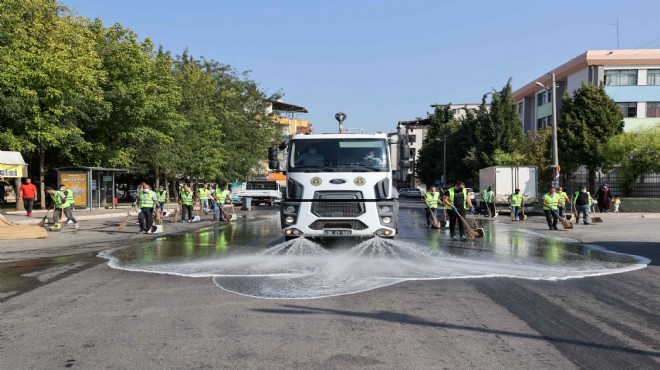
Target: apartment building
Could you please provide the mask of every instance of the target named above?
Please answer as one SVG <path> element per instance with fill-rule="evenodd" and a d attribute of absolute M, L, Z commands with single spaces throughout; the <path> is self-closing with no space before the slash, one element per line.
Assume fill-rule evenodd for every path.
<path fill-rule="evenodd" d="M 660 49 L 640 49 L 638 50 L 590 50 L 563 64 L 548 73 L 528 83 L 513 93 L 514 98 L 518 103 L 518 111 L 525 132 L 542 128 L 552 123 L 552 85 L 550 73 L 555 73 L 557 99 L 557 113 L 559 116 L 562 104 L 561 97 L 567 90 L 570 95 L 580 86 L 581 82 L 595 84 L 604 84 L 607 93 L 620 107 L 623 114 L 626 132 L 639 128 L 660 124 Z"/>
<path fill-rule="evenodd" d="M 267 111 L 268 114 L 275 112 L 279 115 L 275 119 L 281 126 L 283 135 L 287 136 L 299 133 L 306 134 L 312 134 L 312 125 L 306 120 L 298 118 L 298 115 L 308 113 L 307 109 L 304 107 L 291 104 L 279 101 L 272 101 Z"/>
<path fill-rule="evenodd" d="M 475 113 L 479 108 L 481 104 L 469 103 L 465 103 L 463 104 L 432 104 L 431 107 L 436 108 L 444 108 L 448 106 L 453 115 L 454 119 L 460 119 L 466 116 L 468 111 Z M 486 108 L 489 112 L 490 108 L 490 104 L 486 104 Z"/>

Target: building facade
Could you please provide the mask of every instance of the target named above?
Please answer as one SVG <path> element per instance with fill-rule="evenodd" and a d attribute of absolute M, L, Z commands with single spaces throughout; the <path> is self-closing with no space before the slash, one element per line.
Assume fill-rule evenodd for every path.
<path fill-rule="evenodd" d="M 466 116 L 468 111 L 475 113 L 479 108 L 482 104 L 468 103 L 463 104 L 432 104 L 431 107 L 436 108 L 444 108 L 448 106 L 453 115 L 454 119 L 461 119 Z M 490 112 L 490 104 L 486 104 L 486 109 Z"/>
<path fill-rule="evenodd" d="M 562 106 L 561 97 L 566 92 L 572 94 L 583 82 L 597 85 L 604 84 L 606 92 L 620 107 L 623 114 L 626 132 L 636 129 L 660 124 L 660 49 L 641 49 L 637 50 L 590 50 L 565 63 L 514 92 L 514 98 L 518 103 L 518 112 L 525 132 L 542 128 L 552 123 L 552 85 L 550 73 L 555 73 L 558 116 Z"/>

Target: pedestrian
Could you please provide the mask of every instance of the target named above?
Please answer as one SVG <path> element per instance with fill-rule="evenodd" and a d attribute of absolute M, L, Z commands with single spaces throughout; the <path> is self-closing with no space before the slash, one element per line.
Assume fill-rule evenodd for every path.
<path fill-rule="evenodd" d="M 69 208 L 71 212 L 69 213 L 73 214 L 75 199 L 74 193 L 71 189 L 67 189 L 66 185 L 62 183 L 59 187 L 59 190 L 65 195 Z M 75 223 L 72 219 L 67 216 L 67 220 L 66 223 L 69 224 Z"/>
<path fill-rule="evenodd" d="M 556 192 L 554 187 L 550 187 L 548 192 L 543 197 L 543 210 L 550 230 L 558 230 L 557 226 L 558 220 L 557 210 L 558 208 L 559 196 Z"/>
<path fill-rule="evenodd" d="M 153 216 L 154 206 L 157 204 L 158 200 L 156 193 L 151 190 L 148 184 L 144 184 L 141 191 L 138 194 L 137 201 L 132 205 L 137 205 L 141 210 L 138 218 L 140 229 L 137 233 L 148 233 L 153 225 Z"/>
<path fill-rule="evenodd" d="M 486 202 L 486 198 L 488 191 L 487 189 L 482 189 L 480 195 L 479 207 L 480 211 L 484 216 L 488 215 L 487 207 Z"/>
<path fill-rule="evenodd" d="M 512 214 L 512 220 L 514 221 L 518 221 L 519 219 L 519 214 L 520 208 L 525 205 L 523 205 L 523 197 L 521 193 L 520 195 L 520 189 L 515 189 L 514 194 L 511 195 L 509 199 L 510 201 L 511 208 Z"/>
<path fill-rule="evenodd" d="M 587 190 L 586 186 L 582 186 L 579 192 L 575 192 L 575 198 L 574 200 L 577 213 L 575 222 L 579 223 L 581 213 L 582 213 L 584 226 L 590 224 L 590 211 L 593 201 L 590 194 Z"/>
<path fill-rule="evenodd" d="M 213 193 L 214 205 L 213 212 L 214 220 L 226 221 L 230 221 L 225 218 L 223 210 L 225 204 L 229 201 L 230 205 L 232 201 L 229 190 L 227 190 L 227 185 L 218 185 L 216 189 Z"/>
<path fill-rule="evenodd" d="M 74 229 L 79 229 L 79 224 L 72 214 L 71 212 L 71 208 L 67 200 L 67 198 L 64 192 L 57 190 L 57 191 L 50 187 L 46 187 L 46 191 L 50 196 L 55 206 L 55 209 L 53 215 L 53 220 L 59 220 L 62 216 L 63 213 L 66 217 L 74 222 Z"/>
<path fill-rule="evenodd" d="M 163 213 L 165 212 L 165 205 L 167 201 L 168 197 L 168 193 L 167 192 L 162 185 L 160 185 L 157 192 L 156 191 L 158 201 L 159 209 L 160 207 L 160 212 Z"/>
<path fill-rule="evenodd" d="M 566 208 L 567 201 L 569 201 L 569 199 L 567 193 L 563 191 L 563 189 L 561 186 L 557 188 L 557 194 L 559 195 L 558 212 L 558 213 L 560 217 L 564 217 L 564 212 Z"/>
<path fill-rule="evenodd" d="M 619 213 L 619 208 L 621 204 L 621 201 L 619 195 L 615 195 L 614 198 L 613 203 L 614 207 L 614 211 L 615 213 Z"/>
<path fill-rule="evenodd" d="M 31 217 L 34 205 L 37 199 L 37 190 L 35 185 L 31 183 L 31 179 L 26 177 L 25 183 L 20 186 L 20 192 L 27 215 L 27 217 Z"/>
<path fill-rule="evenodd" d="M 487 214 L 492 218 L 497 217 L 497 214 L 495 208 L 495 195 L 494 191 L 493 186 L 489 186 L 486 193 L 485 198 L 486 205 L 487 209 Z"/>
<path fill-rule="evenodd" d="M 424 195 L 425 203 L 425 212 L 427 224 L 427 228 L 432 228 L 432 214 L 437 220 L 438 202 L 440 198 L 440 193 L 436 191 L 436 185 L 430 185 Z"/>
<path fill-rule="evenodd" d="M 613 198 L 607 184 L 603 184 L 597 192 L 596 197 L 597 202 L 600 213 L 606 213 L 610 207 L 610 200 Z"/>
<path fill-rule="evenodd" d="M 208 214 L 209 208 L 209 204 L 210 192 L 208 188 L 209 184 L 205 184 L 200 188 L 198 190 L 196 196 L 197 198 L 200 202 L 200 209 L 205 215 Z"/>
<path fill-rule="evenodd" d="M 458 240 L 456 233 L 456 225 L 458 222 L 458 229 L 461 240 L 466 240 L 465 226 L 462 220 L 459 219 L 459 215 L 465 218 L 467 210 L 469 208 L 471 212 L 475 212 L 467 192 L 464 182 L 458 180 L 455 185 L 446 191 L 443 197 L 443 202 L 450 217 L 450 235 L 453 240 Z"/>
<path fill-rule="evenodd" d="M 181 205 L 182 220 L 186 220 L 186 212 L 188 215 L 188 222 L 192 222 L 193 218 L 194 194 L 188 185 L 186 184 L 179 194 L 179 205 Z"/>

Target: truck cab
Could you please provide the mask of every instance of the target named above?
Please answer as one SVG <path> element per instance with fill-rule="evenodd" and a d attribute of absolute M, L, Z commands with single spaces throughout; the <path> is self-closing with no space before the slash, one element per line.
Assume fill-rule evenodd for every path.
<path fill-rule="evenodd" d="M 337 237 L 358 237 L 367 238 L 375 236 L 392 237 L 396 235 L 399 209 L 398 194 L 393 186 L 391 158 L 386 134 L 360 134 L 338 133 L 340 134 L 293 135 L 287 143 L 287 185 L 281 205 L 281 223 L 284 236 L 288 239 L 302 236 L 314 238 Z"/>

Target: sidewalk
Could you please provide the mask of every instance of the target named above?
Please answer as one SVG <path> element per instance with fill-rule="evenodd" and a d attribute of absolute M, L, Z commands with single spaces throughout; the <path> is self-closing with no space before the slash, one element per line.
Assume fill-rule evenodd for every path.
<path fill-rule="evenodd" d="M 131 208 L 130 204 L 127 206 L 121 206 L 117 209 L 93 209 L 90 213 L 90 209 L 78 209 L 73 211 L 73 214 L 76 219 L 80 221 L 113 218 L 125 216 Z M 3 212 L 2 214 L 7 221 L 22 225 L 37 225 L 46 214 L 47 210 L 33 210 L 32 217 L 27 217 L 25 211 L 17 211 Z M 53 216 L 52 209 L 49 213 L 49 218 Z"/>

